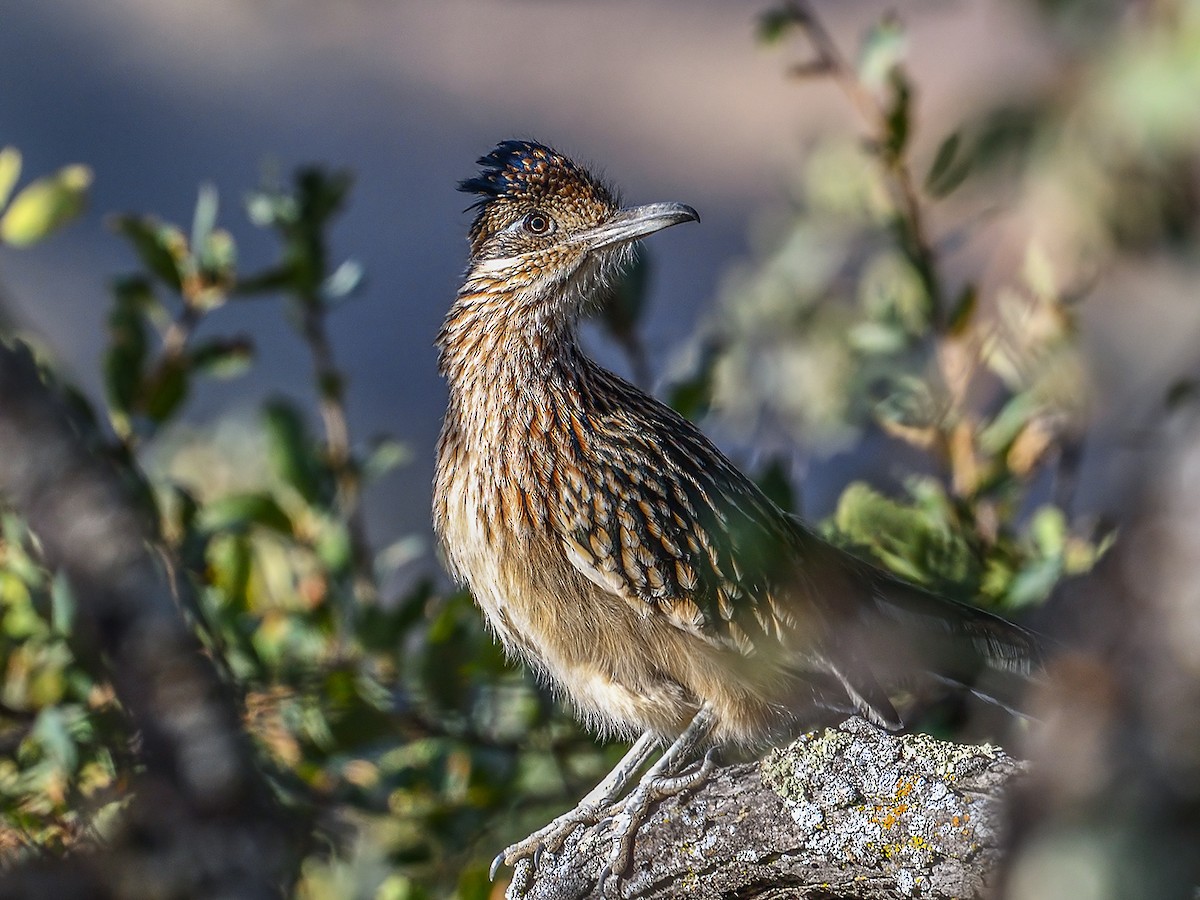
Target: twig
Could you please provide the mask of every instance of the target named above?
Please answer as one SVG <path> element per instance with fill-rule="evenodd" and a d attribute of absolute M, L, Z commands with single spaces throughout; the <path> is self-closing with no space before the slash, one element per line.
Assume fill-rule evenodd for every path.
<path fill-rule="evenodd" d="M 847 62 L 830 33 L 818 16 L 808 0 L 790 0 L 786 7 L 794 21 L 804 30 L 817 53 L 817 59 L 793 68 L 793 74 L 802 77 L 817 75 L 827 75 L 834 78 L 876 135 L 886 133 L 886 116 L 874 97 L 861 82 L 854 68 Z"/>
<path fill-rule="evenodd" d="M 902 150 L 893 154 L 880 152 L 886 143 L 889 126 L 886 112 L 862 82 L 853 66 L 848 63 L 809 0 L 790 0 L 786 7 L 794 21 L 804 30 L 817 53 L 817 59 L 793 69 L 793 73 L 800 76 L 827 75 L 835 80 L 866 123 L 878 157 L 883 161 L 889 187 L 903 227 L 899 230 L 903 248 L 916 269 L 929 297 L 931 320 L 938 331 L 943 331 L 947 325 L 944 294 L 936 264 L 936 254 L 928 235 L 920 202 L 906 153 Z"/>
<path fill-rule="evenodd" d="M 201 310 L 185 297 L 180 313 L 170 322 L 162 337 L 162 359 L 160 366 L 167 363 L 172 363 L 181 359 L 193 332 L 202 315 Z"/>
<path fill-rule="evenodd" d="M 896 214 L 894 227 L 901 249 L 917 273 L 927 296 L 929 320 L 936 340 L 948 335 L 950 314 L 938 268 L 937 255 L 930 237 L 905 146 L 888 151 L 890 126 L 887 113 L 876 97 L 862 82 L 856 69 L 845 58 L 809 0 L 789 0 L 785 8 L 791 17 L 804 31 L 818 56 L 798 70 L 803 75 L 826 75 L 833 78 L 851 102 L 868 128 L 873 155 L 880 161 Z M 952 436 L 939 428 L 934 435 L 934 452 L 946 471 L 946 481 L 953 483 L 953 459 Z M 935 347 L 938 371 L 944 385 L 950 383 L 946 356 Z"/>
<path fill-rule="evenodd" d="M 353 460 L 345 398 L 344 379 L 336 364 L 325 324 L 326 308 L 319 297 L 302 297 L 303 307 L 303 336 L 310 349 L 319 395 L 319 408 L 325 433 L 327 461 L 334 476 L 337 493 L 337 504 L 349 533 L 355 599 L 361 603 L 374 603 L 378 598 L 378 588 L 375 578 L 373 560 L 361 506 L 361 480 Z"/>

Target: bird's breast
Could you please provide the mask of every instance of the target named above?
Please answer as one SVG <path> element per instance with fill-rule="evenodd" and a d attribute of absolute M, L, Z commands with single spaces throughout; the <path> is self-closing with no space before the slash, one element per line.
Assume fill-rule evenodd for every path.
<path fill-rule="evenodd" d="M 587 721 L 605 731 L 631 735 L 647 730 L 669 737 L 677 735 L 704 701 L 719 713 L 718 739 L 744 741 L 760 736 L 778 711 L 764 679 L 733 677 L 741 656 L 711 642 L 649 602 L 639 602 L 629 577 L 601 564 L 601 558 L 617 560 L 638 550 L 634 525 L 622 531 L 621 484 L 609 484 L 615 471 L 605 443 L 603 420 L 568 402 L 510 406 L 503 414 L 482 399 L 463 404 L 452 401 L 439 446 L 435 494 L 435 523 L 450 571 L 470 588 L 491 628 L 510 654 L 521 656 L 562 690 Z M 656 560 L 643 565 L 650 594 Z M 671 568 L 685 581 L 695 574 L 688 565 Z M 588 559 L 570 559 L 571 546 Z"/>
<path fill-rule="evenodd" d="M 439 447 L 435 492 L 435 527 L 452 572 L 470 587 L 489 623 L 507 648 L 535 658 L 543 655 L 537 638 L 549 611 L 542 609 L 547 575 L 562 569 L 553 516 L 558 514 L 550 484 L 562 470 L 563 460 L 546 442 L 551 425 L 546 421 L 547 398 L 531 397 L 527 390 L 508 394 L 507 403 L 487 394 L 452 399 Z"/>

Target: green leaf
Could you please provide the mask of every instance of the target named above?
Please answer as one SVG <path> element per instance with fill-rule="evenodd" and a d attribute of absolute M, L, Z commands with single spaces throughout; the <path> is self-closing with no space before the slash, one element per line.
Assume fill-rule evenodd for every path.
<path fill-rule="evenodd" d="M 1017 573 L 1009 585 L 1004 599 L 1007 607 L 1015 609 L 1041 602 L 1047 598 L 1062 576 L 1063 566 L 1062 557 L 1049 557 L 1035 560 L 1028 564 Z"/>
<path fill-rule="evenodd" d="M 402 568 L 426 555 L 426 548 L 424 540 L 416 535 L 407 535 L 394 541 L 376 553 L 374 567 L 380 581 L 387 581 Z"/>
<path fill-rule="evenodd" d="M 141 290 L 149 291 L 149 287 L 143 280 L 121 282 L 116 288 L 117 300 L 108 318 L 109 345 L 104 358 L 104 373 L 107 398 L 110 408 L 119 415 L 126 416 L 134 410 L 141 390 L 147 353 L 147 329 L 143 312 L 144 304 L 138 295 Z"/>
<path fill-rule="evenodd" d="M 899 160 L 905 153 L 910 136 L 911 110 L 912 95 L 909 80 L 901 69 L 895 68 L 889 79 L 890 96 L 886 113 L 886 134 L 883 148 L 886 160 Z"/>
<path fill-rule="evenodd" d="M 907 42 L 905 30 L 895 15 L 888 15 L 880 22 L 868 30 L 861 47 L 858 65 L 859 77 L 869 89 L 877 91 L 887 86 L 894 76 L 895 71 L 905 58 L 907 49 Z"/>
<path fill-rule="evenodd" d="M 945 139 L 939 147 L 925 181 L 925 188 L 932 196 L 940 198 L 947 196 L 963 183 L 971 169 L 972 163 L 970 154 L 958 157 L 957 152 L 961 144 L 960 132 L 954 132 Z"/>
<path fill-rule="evenodd" d="M 273 400 L 264 407 L 264 421 L 268 442 L 268 455 L 273 470 L 280 479 L 292 487 L 309 503 L 319 505 L 327 499 L 324 489 L 326 485 L 325 469 L 314 450 L 315 445 L 309 435 L 304 420 L 295 407 L 283 400 Z"/>
<path fill-rule="evenodd" d="M 0 219 L 0 240 L 14 246 L 27 246 L 43 239 L 66 224 L 83 210 L 87 192 L 94 177 L 90 168 L 80 165 L 71 165 L 60 169 L 57 173 L 35 180 L 18 193 Z"/>
<path fill-rule="evenodd" d="M 953 305 L 948 317 L 947 326 L 948 333 L 953 336 L 959 335 L 965 332 L 973 317 L 978 304 L 978 292 L 974 283 L 968 282 L 963 287 Z"/>
<path fill-rule="evenodd" d="M 166 314 L 162 304 L 155 292 L 152 282 L 142 274 L 120 276 L 114 280 L 111 287 L 115 305 L 126 307 L 152 319 Z"/>
<path fill-rule="evenodd" d="M 329 572 L 342 573 L 350 570 L 352 562 L 352 545 L 348 529 L 342 521 L 330 520 L 320 530 L 315 541 L 315 552 Z"/>
<path fill-rule="evenodd" d="M 860 304 L 874 323 L 895 328 L 900 332 L 901 347 L 907 343 L 906 336 L 920 336 L 928 332 L 928 311 L 927 294 L 919 273 L 910 261 L 900 254 L 890 250 L 879 253 L 870 260 L 860 277 L 857 291 Z"/>
<path fill-rule="evenodd" d="M 6 205 L 13 189 L 19 177 L 22 165 L 22 158 L 20 152 L 14 147 L 0 148 L 0 210 Z"/>
<path fill-rule="evenodd" d="M 173 226 L 165 225 L 152 218 L 132 215 L 121 215 L 113 220 L 115 230 L 128 240 L 146 269 L 177 293 L 182 291 L 182 268 L 187 254 L 186 241 L 181 231 Z"/>
<path fill-rule="evenodd" d="M 353 294 L 362 284 L 364 277 L 364 270 L 361 264 L 354 260 L 346 260 L 322 283 L 320 291 L 324 299 L 331 301 L 343 299 Z"/>
<path fill-rule="evenodd" d="M 70 733 L 67 721 L 62 710 L 57 707 L 50 707 L 40 710 L 31 732 L 31 737 L 37 741 L 48 757 L 60 768 L 69 772 L 74 770 L 78 762 L 78 750 L 75 742 Z"/>
<path fill-rule="evenodd" d="M 980 433 L 978 443 L 981 450 L 993 457 L 1004 455 L 1027 423 L 1031 421 L 1042 405 L 1029 391 L 1012 396 Z"/>
<path fill-rule="evenodd" d="M 957 150 L 961 142 L 961 134 L 956 131 L 947 136 L 939 146 L 932 164 L 925 180 L 925 185 L 927 189 L 942 177 L 954 161 Z"/>
<path fill-rule="evenodd" d="M 254 346 L 248 338 L 215 338 L 199 344 L 192 349 L 189 356 L 192 369 L 219 379 L 230 379 L 241 376 L 248 370 L 254 359 Z"/>
<path fill-rule="evenodd" d="M 186 360 L 178 359 L 166 359 L 142 382 L 141 409 L 152 421 L 160 424 L 168 420 L 178 409 L 188 394 L 190 377 Z"/>
<path fill-rule="evenodd" d="M 969 595 L 977 590 L 981 567 L 968 541 L 952 524 L 950 503 L 941 486 L 934 479 L 914 479 L 908 487 L 916 505 L 906 504 L 886 497 L 861 481 L 850 484 L 840 497 L 834 517 L 835 536 L 867 550 L 889 570 L 909 580 L 955 596 Z"/>
<path fill-rule="evenodd" d="M 253 525 L 290 536 L 293 532 L 291 520 L 274 497 L 265 492 L 248 492 L 226 496 L 205 505 L 199 515 L 200 528 L 211 534 L 243 531 Z"/>
<path fill-rule="evenodd" d="M 867 356 L 890 356 L 899 352 L 909 345 L 909 337 L 904 330 L 896 324 L 871 321 L 865 321 L 855 325 L 846 332 L 846 340 L 849 347 Z"/>
<path fill-rule="evenodd" d="M 917 539 L 924 526 L 922 514 L 885 497 L 863 482 L 853 482 L 842 492 L 834 517 L 834 524 L 838 532 L 854 544 L 868 549 L 893 572 L 919 583 L 923 581 L 925 573 L 913 564 L 913 558 L 917 556 Z"/>
<path fill-rule="evenodd" d="M 219 228 L 209 232 L 202 245 L 197 245 L 198 267 L 209 281 L 219 281 L 225 285 L 233 280 L 237 257 L 236 243 L 228 231 Z"/>
<path fill-rule="evenodd" d="M 263 228 L 274 227 L 279 224 L 293 222 L 296 216 L 296 204 L 293 198 L 271 189 L 252 191 L 246 198 L 245 206 L 247 215 L 253 224 Z"/>
<path fill-rule="evenodd" d="M 759 17 L 757 32 L 759 40 L 765 44 L 775 43 L 782 39 L 790 29 L 796 26 L 799 20 L 794 11 L 786 7 L 779 7 L 768 10 Z"/>
<path fill-rule="evenodd" d="M 1064 552 L 1068 535 L 1068 527 L 1065 515 L 1061 509 L 1053 506 L 1043 506 L 1036 511 L 1030 523 L 1029 532 L 1041 555 L 1048 557 L 1061 557 Z"/>
<path fill-rule="evenodd" d="M 223 601 L 229 604 L 238 612 L 246 612 L 247 591 L 253 568 L 252 553 L 249 542 L 241 533 L 226 531 L 217 531 L 207 550 L 207 560 L 213 586 L 221 592 Z"/>
<path fill-rule="evenodd" d="M 929 385 L 919 377 L 907 375 L 895 377 L 888 382 L 886 395 L 875 404 L 873 412 L 877 420 L 896 424 L 905 428 L 921 428 L 937 426 L 940 416 L 940 409 Z"/>
<path fill-rule="evenodd" d="M 1050 98 L 1042 98 L 1043 107 L 1036 104 L 1025 107 L 1002 106 L 989 112 L 979 126 L 970 153 L 972 167 L 979 170 L 990 170 L 1007 163 L 1021 163 L 1029 157 L 1036 136 L 1040 133 L 1041 125 L 1050 114 L 1049 105 L 1055 102 Z"/>
<path fill-rule="evenodd" d="M 424 900 L 426 893 L 411 877 L 397 873 L 391 873 L 380 884 L 376 891 L 373 900 Z M 461 889 L 457 896 L 462 900 L 474 900 L 463 895 Z M 481 895 L 486 898 L 488 894 Z"/>
<path fill-rule="evenodd" d="M 371 448 L 363 464 L 363 474 L 369 480 L 375 479 L 407 463 L 412 458 L 412 453 L 406 444 L 392 437 L 385 437 L 377 440 Z"/>
<path fill-rule="evenodd" d="M 65 575 L 61 571 L 55 573 L 50 583 L 51 615 L 51 621 L 55 632 L 62 635 L 70 635 L 77 605 L 73 591 Z"/>
<path fill-rule="evenodd" d="M 195 253 L 205 246 L 214 230 L 219 210 L 219 197 L 216 187 L 207 183 L 202 185 L 199 190 L 196 205 L 194 209 L 190 245 Z"/>

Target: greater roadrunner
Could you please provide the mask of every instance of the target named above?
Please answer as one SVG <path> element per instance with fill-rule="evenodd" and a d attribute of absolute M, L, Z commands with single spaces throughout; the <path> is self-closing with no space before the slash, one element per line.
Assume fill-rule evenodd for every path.
<path fill-rule="evenodd" d="M 466 278 L 439 334 L 440 370 L 449 383 L 449 401 L 438 449 L 433 520 L 452 574 L 468 584 L 501 643 L 552 682 L 599 732 L 637 739 L 623 761 L 573 810 L 501 853 L 492 869 L 558 847 L 577 825 L 613 815 L 612 873 L 624 869 L 640 818 L 662 794 L 685 788 L 708 773 L 710 757 L 694 772 L 682 773 L 704 744 L 757 745 L 829 711 L 856 712 L 889 729 L 902 726 L 888 691 L 924 676 L 967 684 L 983 666 L 1023 672 L 1038 655 L 1030 634 L 988 613 L 942 599 L 896 580 L 835 548 L 777 507 L 688 420 L 586 357 L 576 336 L 579 314 L 620 272 L 635 241 L 661 229 L 700 218 L 692 207 L 673 202 L 621 208 L 613 190 L 568 158 L 539 143 L 506 140 L 479 161 L 483 170 L 459 188 L 477 195 Z M 664 742 L 670 746 L 621 802 L 636 773 Z"/>

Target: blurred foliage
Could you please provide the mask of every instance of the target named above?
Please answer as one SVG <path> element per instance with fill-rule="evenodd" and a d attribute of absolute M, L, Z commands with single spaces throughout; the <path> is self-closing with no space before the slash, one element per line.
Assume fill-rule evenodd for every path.
<path fill-rule="evenodd" d="M 1077 467 L 1094 415 L 1089 369 L 1080 344 L 1079 305 L 1106 266 L 1134 254 L 1195 261 L 1200 189 L 1200 3 L 1164 0 L 1131 15 L 1086 15 L 1090 2 L 1030 3 L 1065 63 L 1038 94 L 981 105 L 949 135 L 923 135 L 902 22 L 888 17 L 866 35 L 854 62 L 842 56 L 807 3 L 786 3 L 764 15 L 762 38 L 797 42 L 809 56 L 793 72 L 800 79 L 831 78 L 844 90 L 866 137 L 829 136 L 808 149 L 772 248 L 733 274 L 689 371 L 666 391 L 685 416 L 718 418 L 755 436 L 781 434 L 807 455 L 860 443 L 903 459 L 907 477 L 899 494 L 857 479 L 846 486 L 824 530 L 831 537 L 914 581 L 959 597 L 1010 609 L 1042 601 L 1066 576 L 1090 569 L 1112 537 L 1073 509 Z M 303 863 L 300 897 L 497 897 L 485 874 L 493 853 L 576 800 L 614 761 L 621 748 L 599 748 L 527 677 L 507 667 L 467 596 L 395 571 L 412 557 L 409 541 L 375 549 L 358 512 L 362 493 L 407 455 L 395 438 L 354 439 L 345 424 L 346 385 L 326 333 L 326 318 L 357 292 L 363 273 L 354 261 L 335 262 L 327 235 L 351 188 L 349 175 L 311 167 L 248 198 L 249 221 L 279 238 L 279 258 L 246 270 L 232 229 L 221 228 L 217 193 L 204 187 L 187 227 L 143 215 L 118 215 L 111 224 L 138 260 L 137 270 L 114 280 L 104 369 L 110 456 L 125 463 L 159 529 L 164 556 L 198 588 L 193 626 L 241 699 L 245 721 L 282 799 L 317 814 L 326 848 Z M 77 628 L 69 586 L 41 562 L 37 541 L 14 515 L 0 516 L 0 743 L 0 849 L 6 862 L 102 843 L 136 764 L 137 741 Z M 183 422 L 190 396 L 204 379 L 240 377 L 256 361 L 252 336 L 220 332 L 225 306 L 275 298 L 313 359 L 312 410 L 284 397 L 269 398 L 256 417 L 196 429 Z M 91 174 L 72 166 L 16 192 L 21 157 L 11 149 L 0 153 L 0 240 L 21 247 L 48 234 L 81 206 Z M 635 377 L 647 378 L 640 336 L 649 272 L 642 256 L 598 312 L 598 321 L 629 354 Z M 999 203 L 1022 210 L 1037 226 L 1022 234 L 1017 265 L 992 265 L 984 253 L 956 255 L 980 220 L 970 211 Z M 757 477 L 781 506 L 800 508 L 791 466 L 774 456 Z"/>
<path fill-rule="evenodd" d="M 710 412 L 752 438 L 783 435 L 808 456 L 863 445 L 876 460 L 897 456 L 907 471 L 898 497 L 858 480 L 847 485 L 824 529 L 827 536 L 916 582 L 964 600 L 1010 609 L 1043 601 L 1063 578 L 1089 570 L 1114 537 L 1077 508 L 1078 471 L 1095 414 L 1092 377 L 1079 332 L 1082 306 L 1098 278 L 1130 254 L 1176 253 L 1183 266 L 1195 255 L 1198 112 L 1192 99 L 1199 67 L 1195 2 L 1165 3 L 1104 25 L 1105 40 L 1076 41 L 1070 29 L 1058 30 L 1071 2 L 1035 7 L 1057 26 L 1047 32 L 1064 62 L 1061 74 L 1027 97 L 978 97 L 971 117 L 943 135 L 921 134 L 917 92 L 906 65 L 908 43 L 902 22 L 890 15 L 866 32 L 856 56 L 843 55 L 809 2 L 786 2 L 763 15 L 760 35 L 772 43 L 795 42 L 802 58 L 791 70 L 799 81 L 830 80 L 842 90 L 859 120 L 860 137 L 830 134 L 811 145 L 769 249 L 733 275 L 704 339 L 701 363 L 685 380 L 687 413 Z"/>

